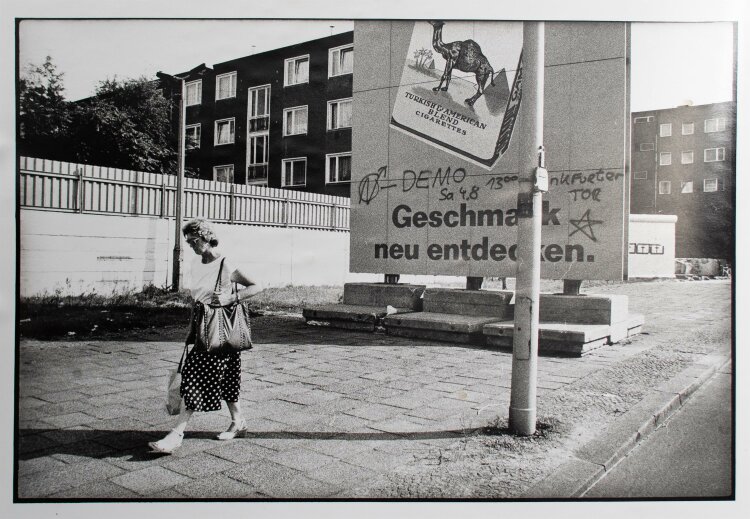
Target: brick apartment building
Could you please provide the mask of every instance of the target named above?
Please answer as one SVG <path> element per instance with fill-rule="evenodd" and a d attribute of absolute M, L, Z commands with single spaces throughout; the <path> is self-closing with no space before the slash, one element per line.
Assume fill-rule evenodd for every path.
<path fill-rule="evenodd" d="M 204 179 L 291 189 L 348 197 L 350 192 L 353 47 L 353 31 L 339 34 L 216 64 L 211 68 L 202 65 L 176 76 L 186 78 L 186 168 Z M 175 87 L 163 82 L 164 89 Z"/>
<path fill-rule="evenodd" d="M 631 196 L 630 210 L 635 214 L 673 214 L 678 216 L 676 227 L 676 256 L 682 258 L 711 258 L 731 260 L 734 248 L 734 230 L 736 105 L 733 101 L 695 106 L 686 105 L 674 108 L 632 113 Z"/>

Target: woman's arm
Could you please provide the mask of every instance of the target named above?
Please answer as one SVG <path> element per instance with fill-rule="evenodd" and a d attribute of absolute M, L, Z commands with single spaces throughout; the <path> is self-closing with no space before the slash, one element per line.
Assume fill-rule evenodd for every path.
<path fill-rule="evenodd" d="M 223 294 L 219 295 L 219 303 L 223 306 L 229 305 L 233 303 L 245 300 L 262 291 L 257 285 L 240 270 L 236 269 L 232 273 L 230 277 L 230 281 L 246 287 L 239 289 L 235 294 Z"/>

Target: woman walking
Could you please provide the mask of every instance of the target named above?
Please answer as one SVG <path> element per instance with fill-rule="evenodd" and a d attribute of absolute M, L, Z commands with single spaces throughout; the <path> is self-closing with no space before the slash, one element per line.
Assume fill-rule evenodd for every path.
<path fill-rule="evenodd" d="M 209 352 L 200 344 L 196 344 L 188 353 L 182 371 L 182 380 L 180 388 L 182 399 L 181 411 L 174 428 L 161 440 L 149 443 L 152 452 L 170 454 L 181 445 L 187 424 L 195 411 L 216 411 L 221 409 L 221 400 L 226 401 L 231 417 L 231 424 L 227 430 L 217 435 L 218 440 L 229 440 L 245 434 L 247 426 L 242 414 L 239 399 L 241 376 L 240 352 L 236 351 L 215 353 Z M 258 292 L 253 281 L 229 262 L 216 248 L 220 243 L 211 225 L 204 219 L 195 219 L 188 222 L 182 229 L 185 239 L 196 255 L 191 265 L 191 276 L 190 289 L 194 304 L 191 315 L 191 327 L 185 344 L 195 344 L 195 328 L 193 319 L 200 314 L 201 303 L 216 306 L 225 306 L 240 302 Z M 233 282 L 244 287 L 232 293 Z"/>

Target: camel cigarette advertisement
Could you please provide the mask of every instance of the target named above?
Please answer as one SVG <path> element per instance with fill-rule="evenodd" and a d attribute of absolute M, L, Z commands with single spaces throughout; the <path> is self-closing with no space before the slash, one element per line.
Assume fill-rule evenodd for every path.
<path fill-rule="evenodd" d="M 514 277 L 517 269 L 518 209 L 521 122 L 524 116 L 521 92 L 516 93 L 523 24 L 519 22 L 491 22 L 368 21 L 355 23 L 356 48 L 352 148 L 350 271 L 367 273 Z M 583 23 L 551 22 L 546 25 L 544 143 L 550 190 L 542 196 L 542 277 L 553 279 L 623 279 L 626 255 L 627 175 L 626 164 L 628 135 L 627 26 L 623 23 Z M 483 56 L 486 82 L 465 79 L 466 72 L 446 69 L 446 62 L 437 51 L 452 41 L 463 48 L 468 40 L 475 42 L 474 57 Z M 506 126 L 510 116 L 518 122 Z"/>
<path fill-rule="evenodd" d="M 521 76 L 522 23 L 514 22 L 481 23 L 452 21 L 415 22 L 403 69 L 401 83 L 391 119 L 393 127 L 430 142 L 489 169 L 507 150 L 520 104 Z"/>

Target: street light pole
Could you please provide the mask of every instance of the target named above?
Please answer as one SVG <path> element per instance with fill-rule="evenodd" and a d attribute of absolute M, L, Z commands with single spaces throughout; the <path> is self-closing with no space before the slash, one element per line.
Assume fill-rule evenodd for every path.
<path fill-rule="evenodd" d="M 170 289 L 174 292 L 178 292 L 182 286 L 182 271 L 181 267 L 182 259 L 182 219 L 184 191 L 183 185 L 185 157 L 185 121 L 186 117 L 185 78 L 173 76 L 162 72 L 157 72 L 157 78 L 170 83 L 170 93 L 175 84 L 178 84 L 180 89 L 179 98 L 178 131 L 177 173 L 176 180 L 174 245 L 172 267 L 172 285 Z"/>
<path fill-rule="evenodd" d="M 172 285 L 172 291 L 177 292 L 182 288 L 182 271 L 181 267 L 182 261 L 182 225 L 184 189 L 183 185 L 185 156 L 185 123 L 186 113 L 185 90 L 185 78 L 178 78 L 180 86 L 180 101 L 178 127 L 179 127 L 178 142 L 178 169 L 176 183 L 175 214 L 175 228 L 173 258 Z"/>
<path fill-rule="evenodd" d="M 538 353 L 541 229 L 542 192 L 547 190 L 547 176 L 544 168 L 543 141 L 545 22 L 524 22 L 523 35 L 522 79 L 522 113 L 519 135 L 521 139 L 519 172 L 517 262 L 510 406 L 509 413 L 509 426 L 514 433 L 522 435 L 533 435 L 536 429 L 537 357 Z"/>

